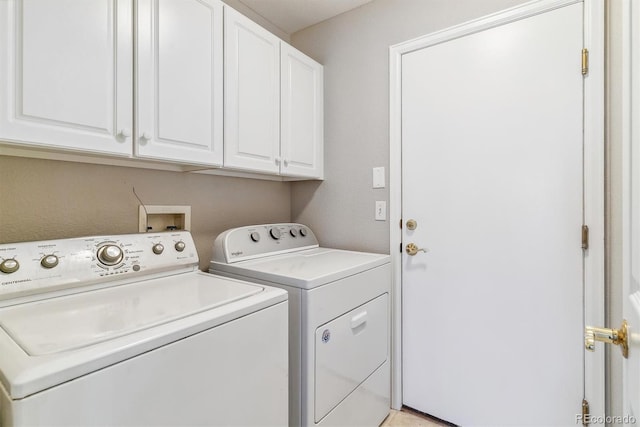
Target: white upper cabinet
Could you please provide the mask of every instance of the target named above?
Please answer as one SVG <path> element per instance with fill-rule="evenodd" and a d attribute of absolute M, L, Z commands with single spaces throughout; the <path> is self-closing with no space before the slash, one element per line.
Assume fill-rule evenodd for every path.
<path fill-rule="evenodd" d="M 182 168 L 188 164 L 210 169 L 219 167 L 291 178 L 323 179 L 323 67 L 313 60 L 219 0 L 0 0 L 0 145 L 12 144 L 14 150 L 31 153 L 37 157 L 38 150 L 19 150 L 23 147 L 60 151 L 156 160 Z M 56 154 L 87 162 L 103 157 Z"/>
<path fill-rule="evenodd" d="M 271 33 L 229 7 L 225 7 L 225 111 L 224 166 L 228 167 L 293 177 L 323 178 L 323 66 L 276 37 Z"/>
<path fill-rule="evenodd" d="M 0 5 L 0 140 L 24 144 L 131 156 L 132 112 L 132 0 L 58 0 L 54 1 L 32 0 L 1 0 Z"/>
<path fill-rule="evenodd" d="M 279 173 L 280 167 L 279 147 L 280 143 L 280 40 L 274 35 L 231 8 L 225 7 L 225 111 L 224 166 L 270 173 Z"/>
<path fill-rule="evenodd" d="M 135 141 L 135 153 L 137 157 L 153 158 L 191 164 L 222 165 L 223 159 L 223 62 L 223 4 L 217 0 L 138 0 L 137 33 L 137 133 Z"/>
<path fill-rule="evenodd" d="M 281 42 L 281 143 L 280 154 L 282 159 L 281 170 L 281 175 L 304 177 L 323 178 L 323 66 L 286 43 Z"/>

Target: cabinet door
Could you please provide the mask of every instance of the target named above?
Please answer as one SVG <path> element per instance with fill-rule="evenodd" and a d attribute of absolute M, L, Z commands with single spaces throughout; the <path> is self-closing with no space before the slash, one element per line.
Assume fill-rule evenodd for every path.
<path fill-rule="evenodd" d="M 132 99 L 132 0 L 2 0 L 0 4 L 0 139 L 14 143 L 112 154 L 131 155 Z"/>
<path fill-rule="evenodd" d="M 280 65 L 279 56 L 280 42 L 277 37 L 229 7 L 225 7 L 225 150 L 224 163 L 226 167 L 238 168 L 273 173 L 279 173 L 280 118 Z"/>
<path fill-rule="evenodd" d="M 291 46 L 282 41 L 281 46 L 281 154 L 282 160 L 281 175 L 297 176 L 323 178 L 323 66 Z"/>
<path fill-rule="evenodd" d="M 139 0 L 137 24 L 137 112 L 138 122 L 135 146 L 137 156 L 193 164 L 222 165 L 222 109 L 223 105 L 222 84 L 222 44 L 223 30 L 222 3 L 217 0 Z"/>

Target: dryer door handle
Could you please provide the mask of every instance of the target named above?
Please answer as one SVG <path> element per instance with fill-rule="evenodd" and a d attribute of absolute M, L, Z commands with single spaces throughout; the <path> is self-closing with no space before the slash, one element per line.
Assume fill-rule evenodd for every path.
<path fill-rule="evenodd" d="M 355 329 L 363 324 L 367 321 L 367 311 L 364 311 L 356 315 L 351 318 L 351 329 Z"/>

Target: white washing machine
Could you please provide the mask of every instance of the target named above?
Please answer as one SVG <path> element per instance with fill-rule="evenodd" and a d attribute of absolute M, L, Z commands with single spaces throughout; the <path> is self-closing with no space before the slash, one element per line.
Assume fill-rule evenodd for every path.
<path fill-rule="evenodd" d="M 287 295 L 283 290 L 215 276 L 197 270 L 198 258 L 193 241 L 188 231 L 93 237 L 0 245 L 0 424 L 4 426 L 101 425 L 125 426 L 178 425 L 282 425 L 288 422 Z"/>
<path fill-rule="evenodd" d="M 389 297 L 391 276 L 389 255 L 384 255 L 340 250 L 320 247 L 314 233 L 307 227 L 300 224 L 288 223 L 246 226 L 229 230 L 216 237 L 209 271 L 214 274 L 246 280 L 286 289 L 289 294 L 290 426 L 349 426 L 377 426 L 385 419 L 390 410 L 389 312 L 390 302 Z"/>

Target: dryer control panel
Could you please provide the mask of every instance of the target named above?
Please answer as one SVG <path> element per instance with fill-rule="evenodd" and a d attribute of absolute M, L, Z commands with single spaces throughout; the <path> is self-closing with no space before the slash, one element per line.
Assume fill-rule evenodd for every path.
<path fill-rule="evenodd" d="M 26 295 L 53 291 L 104 282 L 111 282 L 141 275 L 187 268 L 192 269 L 197 268 L 198 258 L 194 242 L 189 232 L 176 232 L 97 236 L 44 241 L 24 242 L 0 245 L 0 301 L 6 300 Z"/>
<path fill-rule="evenodd" d="M 309 227 L 295 223 L 280 223 L 278 224 L 270 224 L 254 225 L 236 228 L 225 231 L 216 238 L 213 249 L 213 261 L 230 263 L 279 254 L 315 248 L 319 246 L 317 239 Z"/>

